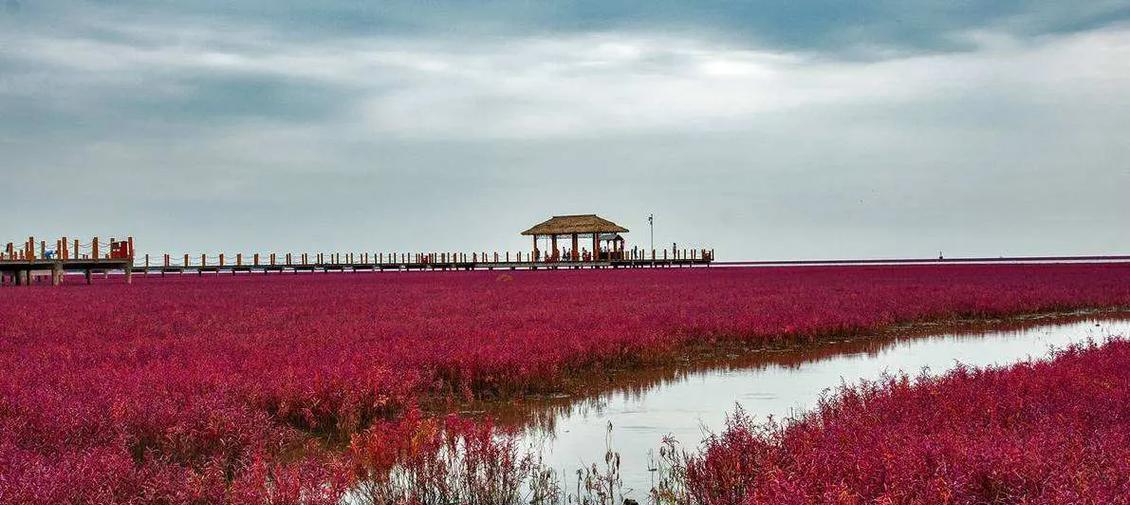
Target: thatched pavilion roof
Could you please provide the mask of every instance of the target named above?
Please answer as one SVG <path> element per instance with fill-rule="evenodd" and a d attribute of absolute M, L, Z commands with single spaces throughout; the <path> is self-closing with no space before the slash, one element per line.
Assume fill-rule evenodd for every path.
<path fill-rule="evenodd" d="M 522 235 L 561 235 L 603 233 L 625 233 L 629 230 L 594 214 L 585 214 L 583 215 L 573 215 L 555 216 L 548 220 L 536 225 L 522 233 Z"/>

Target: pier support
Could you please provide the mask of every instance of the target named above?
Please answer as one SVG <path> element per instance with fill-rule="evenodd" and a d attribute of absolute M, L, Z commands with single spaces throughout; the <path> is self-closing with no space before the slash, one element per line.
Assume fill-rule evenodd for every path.
<path fill-rule="evenodd" d="M 92 273 L 90 269 L 86 269 L 84 272 L 86 282 L 88 285 L 92 284 Z"/>
<path fill-rule="evenodd" d="M 54 264 L 51 271 L 51 278 L 53 286 L 58 286 L 62 284 L 63 280 L 64 272 L 63 268 L 62 263 L 57 261 Z"/>

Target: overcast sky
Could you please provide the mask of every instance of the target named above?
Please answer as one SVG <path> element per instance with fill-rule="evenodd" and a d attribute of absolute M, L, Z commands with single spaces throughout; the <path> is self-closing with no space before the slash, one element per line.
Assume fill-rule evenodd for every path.
<path fill-rule="evenodd" d="M 656 214 L 656 244 L 715 247 L 721 259 L 946 256 L 1130 253 L 1130 1 L 894 1 L 477 1 L 110 1 L 0 0 L 0 242 L 37 237 L 134 235 L 140 252 L 475 250 L 529 247 L 518 232 L 554 214 L 594 212 L 630 228 L 629 244 L 647 245 L 647 214 Z"/>

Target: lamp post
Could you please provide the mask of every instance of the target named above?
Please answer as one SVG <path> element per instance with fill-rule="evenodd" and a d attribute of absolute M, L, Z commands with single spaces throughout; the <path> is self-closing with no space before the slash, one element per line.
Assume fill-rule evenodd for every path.
<path fill-rule="evenodd" d="M 654 252 L 654 223 L 653 225 L 654 218 L 653 214 L 649 214 L 648 220 L 649 224 L 650 234 L 650 249 Z"/>

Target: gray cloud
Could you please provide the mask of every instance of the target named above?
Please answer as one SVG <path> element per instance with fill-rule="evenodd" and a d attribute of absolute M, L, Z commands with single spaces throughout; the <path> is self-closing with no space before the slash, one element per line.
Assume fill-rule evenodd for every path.
<path fill-rule="evenodd" d="M 804 2 L 704 0 L 692 2 L 673 0 L 577 0 L 545 2 L 527 0 L 439 1 L 386 0 L 381 2 L 327 1 L 244 1 L 205 0 L 186 2 L 40 0 L 13 12 L 42 25 L 64 26 L 90 19 L 125 20 L 183 18 L 223 28 L 259 24 L 274 27 L 294 37 L 341 36 L 414 36 L 422 32 L 460 37 L 521 36 L 583 32 L 630 30 L 727 34 L 758 46 L 789 50 L 808 50 L 870 54 L 876 51 L 944 51 L 970 48 L 961 37 L 965 32 L 987 30 L 1022 36 L 1085 31 L 1130 17 L 1130 3 L 1125 0 L 1097 0 L 1080 4 L 1043 0 L 1009 0 L 989 2 L 918 0 L 860 2 L 856 1 L 822 0 Z"/>

